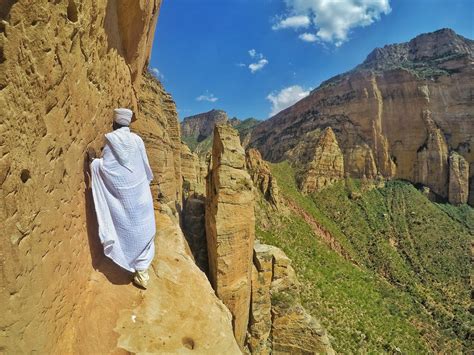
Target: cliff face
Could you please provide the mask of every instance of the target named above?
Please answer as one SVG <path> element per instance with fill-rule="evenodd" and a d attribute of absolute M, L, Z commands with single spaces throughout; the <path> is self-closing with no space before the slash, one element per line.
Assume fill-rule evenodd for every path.
<path fill-rule="evenodd" d="M 230 313 L 216 297 L 205 276 L 194 263 L 172 208 L 181 204 L 182 176 L 180 130 L 174 103 L 159 83 L 147 75 L 141 80 L 153 37 L 160 1 L 129 0 L 117 1 L 0 1 L 0 127 L 0 221 L 2 237 L 0 241 L 0 313 L 0 353 L 58 353 L 181 352 L 191 349 L 216 353 L 238 353 L 239 349 L 233 337 Z M 133 107 L 137 121 L 131 127 L 144 138 L 155 179 L 152 188 L 154 198 L 161 192 L 161 203 L 157 204 L 157 251 L 151 272 L 152 284 L 145 293 L 130 285 L 131 276 L 104 257 L 97 233 L 97 226 L 85 159 L 86 148 L 91 145 L 97 149 L 103 145 L 103 134 L 111 130 L 112 108 L 120 106 Z"/>
<path fill-rule="evenodd" d="M 225 123 L 229 122 L 228 118 L 227 113 L 221 110 L 211 110 L 211 111 L 184 118 L 181 124 L 181 128 L 183 137 L 191 137 L 195 138 L 198 142 L 203 140 L 212 134 L 216 124 Z"/>
<path fill-rule="evenodd" d="M 154 179 L 151 185 L 153 196 L 157 196 L 160 191 L 168 201 L 180 201 L 182 193 L 182 172 L 181 153 L 180 130 L 175 103 L 169 94 L 165 92 L 160 82 L 155 79 L 148 73 L 143 76 L 143 81 L 138 93 L 138 102 L 140 109 L 140 118 L 131 125 L 132 130 L 141 136 L 144 141 L 149 159 L 150 164 L 154 169 Z"/>
<path fill-rule="evenodd" d="M 251 282 L 252 255 L 255 232 L 254 198 L 252 181 L 245 169 L 245 154 L 236 131 L 228 125 L 224 124 L 215 126 L 212 156 L 206 187 L 206 210 L 205 215 L 206 233 L 209 261 L 209 274 L 211 282 L 218 296 L 230 310 L 233 316 L 233 324 L 235 337 L 239 346 L 243 348 L 245 340 L 249 317 Z"/>
<path fill-rule="evenodd" d="M 21 1 L 1 1 L 0 50 L 0 114 L 2 118 L 1 131 L 0 176 L 0 217 L 2 229 L 0 264 L 2 269 L 1 308 L 2 348 L 8 352 L 25 352 L 33 350 L 50 352 L 64 333 L 82 315 L 76 306 L 86 295 L 93 258 L 88 233 L 94 213 L 85 194 L 84 152 L 89 143 L 97 147 L 102 143 L 103 134 L 111 127 L 112 108 L 119 106 L 134 106 L 141 73 L 147 61 L 160 1 L 121 1 L 120 6 L 114 1 Z"/>
<path fill-rule="evenodd" d="M 471 96 L 474 79 L 472 68 L 474 42 L 457 35 L 452 30 L 441 30 L 436 32 L 419 36 L 405 44 L 388 46 L 374 51 L 363 64 L 352 71 L 334 78 L 324 83 L 306 98 L 259 125 L 253 131 L 250 145 L 259 149 L 266 160 L 279 161 L 288 158 L 286 154 L 309 132 L 332 127 L 344 156 L 344 171 L 348 176 L 373 178 L 379 174 L 387 178 L 397 178 L 427 185 L 437 195 L 448 198 L 448 151 L 457 151 L 471 166 L 474 161 L 473 139 L 474 135 L 474 103 Z"/>

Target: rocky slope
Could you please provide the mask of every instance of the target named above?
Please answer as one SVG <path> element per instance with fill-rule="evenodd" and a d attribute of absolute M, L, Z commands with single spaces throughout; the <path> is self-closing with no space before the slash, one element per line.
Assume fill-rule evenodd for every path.
<path fill-rule="evenodd" d="M 344 176 L 374 178 L 378 175 L 388 178 L 404 179 L 425 185 L 436 195 L 455 203 L 467 203 L 466 194 L 459 199 L 458 187 L 450 190 L 449 175 L 458 180 L 453 186 L 462 186 L 462 190 L 473 190 L 465 174 L 450 173 L 456 167 L 449 164 L 448 154 L 454 151 L 464 158 L 469 166 L 469 178 L 472 183 L 474 172 L 472 166 L 474 162 L 474 103 L 472 97 L 474 73 L 472 69 L 474 42 L 447 29 L 421 35 L 409 42 L 374 50 L 361 65 L 349 72 L 335 77 L 325 82 L 308 96 L 289 108 L 257 126 L 253 131 L 250 145 L 259 149 L 265 159 L 276 162 L 291 158 L 286 154 L 313 132 L 331 127 L 344 156 Z M 293 161 L 298 165 L 305 165 L 299 161 Z"/>
<path fill-rule="evenodd" d="M 194 350 L 215 353 L 240 353 L 233 335 L 230 313 L 214 293 L 205 276 L 195 264 L 176 218 L 181 205 L 183 176 L 189 172 L 181 163 L 180 129 L 174 103 L 159 83 L 142 73 L 147 63 L 161 1 L 20 1 L 0 1 L 0 132 L 0 222 L 1 226 L 0 251 L 1 276 L 0 283 L 0 353 L 57 353 L 184 352 Z M 97 235 L 97 226 L 85 160 L 86 147 L 92 146 L 98 149 L 103 145 L 103 134 L 111 129 L 112 109 L 118 106 L 132 107 L 136 113 L 136 121 L 132 126 L 144 139 L 156 180 L 152 187 L 154 197 L 161 196 L 156 202 L 158 227 L 157 252 L 153 265 L 151 287 L 145 293 L 130 285 L 131 277 L 104 257 Z"/>

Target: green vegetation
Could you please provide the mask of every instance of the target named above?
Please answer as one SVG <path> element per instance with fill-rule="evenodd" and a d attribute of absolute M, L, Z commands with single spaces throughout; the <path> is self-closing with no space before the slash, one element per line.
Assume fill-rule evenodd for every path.
<path fill-rule="evenodd" d="M 294 202 L 328 230 L 359 266 L 346 260 L 328 247 L 302 218 L 294 213 L 276 213 L 269 210 L 264 202 L 260 203 L 260 216 L 266 216 L 265 224 L 258 221 L 257 235 L 262 241 L 282 248 L 292 260 L 299 277 L 304 283 L 303 302 L 313 315 L 320 319 L 333 337 L 333 345 L 338 352 L 392 352 L 413 353 L 466 351 L 472 347 L 468 339 L 472 321 L 469 311 L 470 297 L 469 293 L 470 247 L 474 223 L 474 211 L 471 207 L 434 204 L 410 184 L 397 181 L 388 182 L 384 187 L 376 188 L 357 180 L 347 180 L 312 196 L 304 196 L 297 190 L 292 169 L 287 162 L 271 165 L 283 195 Z"/>
<path fill-rule="evenodd" d="M 242 121 L 237 125 L 234 128 L 238 131 L 241 138 L 246 135 L 250 133 L 253 129 L 253 128 L 261 122 L 254 118 L 249 118 Z"/>

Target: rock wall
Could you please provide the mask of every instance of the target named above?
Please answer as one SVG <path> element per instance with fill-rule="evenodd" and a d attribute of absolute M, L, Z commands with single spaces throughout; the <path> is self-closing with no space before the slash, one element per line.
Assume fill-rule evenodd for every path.
<path fill-rule="evenodd" d="M 166 200 L 180 202 L 182 193 L 182 172 L 181 153 L 180 128 L 175 104 L 172 98 L 164 89 L 160 82 L 153 77 L 150 73 L 146 72 L 143 77 L 143 81 L 137 93 L 140 110 L 140 118 L 131 124 L 131 129 L 140 135 L 144 141 L 149 159 L 150 164 L 154 171 L 154 179 L 151 185 L 152 193 L 155 198 L 161 193 Z"/>
<path fill-rule="evenodd" d="M 20 0 L 0 2 L 0 112 L 1 120 L 0 161 L 0 218 L 1 230 L 0 261 L 2 272 L 0 296 L 1 320 L 0 348 L 7 353 L 36 351 L 50 353 L 68 329 L 74 328 L 74 323 L 84 314 L 75 306 L 85 297 L 95 255 L 88 232 L 93 228 L 91 224 L 90 201 L 86 196 L 84 154 L 88 145 L 100 147 L 104 133 L 111 128 L 112 108 L 119 106 L 136 107 L 135 91 L 139 86 L 141 72 L 149 57 L 143 48 L 149 48 L 153 37 L 152 29 L 156 23 L 160 1 L 121 0 L 119 8 L 116 1 L 67 0 L 59 1 L 33 1 Z M 128 24 L 120 21 L 125 7 L 134 11 L 127 11 Z M 135 46 L 126 45 L 131 41 L 138 42 Z"/>
<path fill-rule="evenodd" d="M 255 149 L 249 149 L 246 153 L 246 168 L 255 186 L 262 194 L 264 198 L 273 208 L 277 209 L 281 208 L 282 203 L 277 182 L 273 177 L 267 162 L 263 160 L 259 151 Z"/>
<path fill-rule="evenodd" d="M 301 191 L 305 193 L 310 193 L 318 191 L 344 178 L 345 173 L 344 168 L 344 158 L 336 137 L 331 127 L 326 127 L 323 132 L 315 131 L 310 132 L 306 139 L 298 143 L 294 148 L 287 152 L 287 156 L 292 162 L 296 162 L 296 167 L 299 172 L 296 178 Z"/>
<path fill-rule="evenodd" d="M 474 75 L 472 68 L 474 41 L 459 36 L 449 29 L 422 35 L 406 44 L 391 46 L 373 52 L 362 65 L 347 73 L 338 76 L 324 83 L 307 97 L 253 129 L 250 146 L 260 149 L 265 160 L 276 161 L 288 159 L 287 153 L 299 143 L 310 132 L 332 127 L 344 156 L 344 169 L 349 176 L 373 178 L 380 174 L 387 178 L 397 178 L 425 184 L 435 193 L 444 198 L 448 198 L 448 156 L 450 151 L 457 151 L 470 165 L 474 164 L 474 102 L 472 98 Z M 471 167 L 470 178 L 474 174 Z"/>
<path fill-rule="evenodd" d="M 195 265 L 173 209 L 181 204 L 182 178 L 180 130 L 174 103 L 159 83 L 146 73 L 143 81 L 142 72 L 147 63 L 160 1 L 130 0 L 68 1 L 0 1 L 0 186 L 0 226 L 0 275 L 0 353 L 108 353 L 135 352 L 139 353 L 191 351 L 234 354 L 241 353 L 233 336 L 230 313 L 216 297 L 205 276 Z M 157 209 L 157 252 L 152 266 L 150 289 L 142 292 L 130 284 L 131 276 L 104 257 L 97 233 L 97 226 L 85 159 L 86 147 L 91 146 L 98 150 L 104 143 L 103 134 L 111 130 L 112 109 L 119 106 L 133 107 L 137 115 L 131 128 L 144 138 L 155 179 L 152 189 Z"/>
<path fill-rule="evenodd" d="M 221 110 L 211 110 L 211 111 L 199 114 L 193 116 L 185 117 L 181 123 L 181 128 L 183 137 L 194 137 L 198 142 L 201 141 L 212 134 L 215 126 L 217 124 L 229 122 L 230 123 L 226 112 Z"/>
<path fill-rule="evenodd" d="M 469 188 L 469 165 L 463 156 L 455 152 L 451 152 L 449 159 L 449 202 L 456 204 L 464 204 L 468 202 Z"/>
<path fill-rule="evenodd" d="M 279 249 L 273 246 L 256 243 L 254 249 L 254 264 L 252 274 L 252 298 L 249 328 L 249 348 L 253 354 L 287 353 L 292 354 L 313 354 L 317 353 L 334 354 L 333 350 L 326 332 L 316 319 L 312 318 L 301 305 L 299 297 L 299 284 L 289 258 Z"/>
<path fill-rule="evenodd" d="M 206 186 L 206 210 L 205 215 L 207 244 L 209 259 L 209 274 L 211 282 L 218 296 L 230 310 L 233 316 L 233 324 L 235 337 L 239 346 L 243 348 L 248 324 L 251 286 L 252 253 L 255 233 L 254 196 L 252 181 L 245 169 L 245 153 L 240 144 L 238 133 L 228 124 L 217 125 L 214 131 L 212 158 Z"/>

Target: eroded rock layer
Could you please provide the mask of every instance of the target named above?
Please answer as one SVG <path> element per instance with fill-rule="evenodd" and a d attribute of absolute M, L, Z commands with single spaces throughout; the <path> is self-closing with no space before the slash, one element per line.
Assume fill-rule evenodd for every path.
<path fill-rule="evenodd" d="M 153 196 L 156 198 L 160 192 L 168 201 L 180 201 L 182 193 L 182 174 L 180 128 L 175 104 L 172 98 L 164 89 L 160 82 L 147 72 L 143 77 L 143 81 L 137 93 L 140 110 L 140 118 L 131 124 L 131 129 L 141 136 L 144 141 L 149 159 L 150 164 L 154 171 L 154 179 L 151 184 Z"/>
<path fill-rule="evenodd" d="M 259 354 L 281 353 L 298 354 L 311 354 L 315 353 L 334 354 L 327 334 L 323 327 L 302 307 L 299 297 L 299 284 L 289 258 L 278 247 L 256 243 L 254 249 L 254 265 L 252 273 L 252 295 L 251 314 L 249 328 L 249 347 L 252 353 Z"/>
<path fill-rule="evenodd" d="M 438 196 L 448 198 L 448 151 L 457 151 L 470 164 L 474 164 L 474 103 L 472 96 L 474 78 L 473 63 L 474 42 L 456 34 L 451 30 L 446 29 L 419 36 L 409 42 L 377 49 L 369 55 L 365 62 L 348 73 L 337 76 L 324 83 L 307 97 L 268 120 L 263 122 L 254 129 L 250 145 L 259 149 L 266 160 L 280 161 L 288 158 L 287 154 L 310 132 L 332 127 L 344 157 L 344 169 L 348 176 L 373 178 L 379 174 L 387 178 L 399 178 L 426 185 Z M 472 179 L 474 169 L 469 169 Z"/>
<path fill-rule="evenodd" d="M 88 145 L 100 151 L 104 133 L 111 130 L 112 108 L 122 106 L 134 108 L 137 120 L 131 127 L 144 138 L 155 180 L 152 186 L 154 199 L 160 195 L 173 209 L 182 202 L 182 173 L 180 132 L 174 102 L 158 82 L 147 74 L 142 82 L 142 72 L 147 63 L 160 1 L 129 0 L 113 1 L 0 1 L 0 142 L 0 270 L 0 353 L 119 353 L 127 351 L 140 353 L 197 351 L 211 353 L 240 353 L 232 332 L 230 313 L 216 297 L 205 276 L 194 263 L 178 223 L 177 216 L 167 204 L 155 204 L 164 213 L 157 213 L 157 251 L 151 272 L 151 287 L 144 293 L 130 284 L 131 276 L 104 257 L 99 240 L 85 154 Z"/>
<path fill-rule="evenodd" d="M 211 164 L 207 179 L 206 190 L 206 232 L 209 260 L 209 274 L 211 282 L 218 296 L 230 310 L 233 316 L 234 333 L 239 346 L 243 347 L 247 329 L 249 314 L 251 282 L 252 253 L 255 233 L 254 196 L 252 181 L 245 169 L 245 153 L 240 144 L 238 133 L 229 125 L 224 124 L 215 126 L 214 134 Z"/>
<path fill-rule="evenodd" d="M 185 117 L 181 123 L 181 128 L 183 137 L 194 137 L 197 141 L 201 141 L 212 134 L 215 126 L 217 124 L 229 122 L 228 117 L 226 112 L 221 110 L 211 110 L 211 111 L 199 114 L 193 116 Z"/>
<path fill-rule="evenodd" d="M 263 160 L 259 151 L 255 149 L 249 149 L 246 153 L 246 168 L 249 173 L 254 184 L 263 195 L 264 199 L 277 209 L 281 206 L 281 200 L 277 183 L 273 177 L 267 162 Z"/>
<path fill-rule="evenodd" d="M 2 119 L 0 126 L 0 219 L 2 237 L 0 241 L 0 261 L 2 272 L 0 295 L 1 320 L 0 348 L 4 351 L 24 353 L 34 351 L 50 354 L 67 329 L 74 328 L 74 324 L 85 312 L 76 306 L 87 294 L 87 286 L 97 253 L 88 237 L 94 213 L 86 193 L 84 155 L 87 145 L 102 146 L 103 133 L 111 129 L 112 108 L 120 106 L 136 107 L 136 98 L 134 90 L 138 89 L 141 73 L 147 61 L 160 1 L 95 1 L 87 0 L 29 1 L 0 1 L 0 115 Z M 128 21 L 121 20 L 126 15 Z"/>

